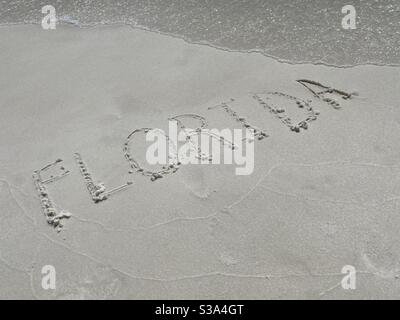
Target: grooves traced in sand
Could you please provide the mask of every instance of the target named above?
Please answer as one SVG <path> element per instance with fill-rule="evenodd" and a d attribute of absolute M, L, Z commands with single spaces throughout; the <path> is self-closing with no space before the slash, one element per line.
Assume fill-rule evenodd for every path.
<path fill-rule="evenodd" d="M 44 181 L 42 180 L 41 173 L 46 171 L 51 168 L 57 165 L 63 161 L 62 159 L 59 159 L 54 162 L 47 165 L 41 169 L 34 171 L 33 176 L 34 183 L 40 200 L 42 209 L 45 216 L 48 224 L 53 226 L 59 233 L 63 226 L 62 220 L 67 219 L 71 217 L 71 213 L 63 211 L 58 212 L 53 202 L 50 198 L 49 194 L 45 185 L 63 178 L 70 173 L 64 167 L 60 167 L 62 173 L 56 176 L 52 176 L 48 179 Z"/>
<path fill-rule="evenodd" d="M 340 96 L 345 100 L 349 99 L 353 96 L 357 96 L 359 94 L 356 92 L 350 93 L 324 85 L 316 81 L 304 79 L 298 79 L 300 80 L 295 80 L 309 90 L 314 96 L 315 97 L 329 104 L 334 108 L 337 109 L 341 109 L 340 105 L 336 99 L 326 97 L 326 94 L 336 94 Z M 312 85 L 318 88 L 323 89 L 322 91 L 317 91 L 312 89 L 311 86 Z"/>
<path fill-rule="evenodd" d="M 205 118 L 199 115 L 195 114 L 180 114 L 169 118 L 169 120 L 173 120 L 177 122 L 177 123 L 181 129 L 182 130 L 187 130 L 187 128 L 180 119 L 181 118 L 190 118 L 198 120 L 200 123 L 200 127 L 195 128 L 192 132 L 186 132 L 186 140 L 190 145 L 192 150 L 196 150 L 197 151 L 196 158 L 202 160 L 206 160 L 210 161 L 212 160 L 212 156 L 203 152 L 202 151 L 200 146 L 195 143 L 191 137 L 194 135 L 199 135 L 201 132 L 201 130 L 206 128 L 207 127 L 207 123 Z"/>
<path fill-rule="evenodd" d="M 301 129 L 307 130 L 310 122 L 316 120 L 319 113 L 318 111 L 314 111 L 310 103 L 312 101 L 306 101 L 302 99 L 283 93 L 279 92 L 266 92 L 264 93 L 257 93 L 253 95 L 253 98 L 266 110 L 272 113 L 281 120 L 281 122 L 295 132 L 300 132 L 300 128 Z M 299 108 L 304 108 L 306 111 L 307 118 L 298 122 L 297 124 L 293 124 L 292 120 L 286 113 L 286 109 L 275 105 L 271 101 L 270 96 L 280 96 L 285 98 L 289 100 L 295 101 Z M 265 99 L 261 98 L 260 94 L 266 95 Z"/>
<path fill-rule="evenodd" d="M 169 146 L 173 146 L 174 150 L 174 154 L 177 154 L 177 147 L 171 141 L 168 135 L 165 135 L 161 130 L 149 128 L 142 128 L 140 129 L 136 129 L 128 135 L 125 142 L 123 147 L 124 155 L 132 169 L 140 173 L 145 176 L 150 176 L 151 182 L 161 178 L 166 174 L 175 173 L 179 168 L 180 162 L 175 160 L 168 151 L 168 160 L 169 165 L 163 166 L 161 170 L 157 171 L 152 171 L 143 169 L 140 165 L 132 156 L 129 146 L 130 141 L 135 134 L 142 132 L 146 134 L 152 130 L 157 130 L 164 135 Z"/>
<path fill-rule="evenodd" d="M 74 156 L 77 163 L 79 167 L 81 173 L 85 181 L 86 186 L 95 204 L 96 203 L 109 199 L 107 198 L 112 194 L 125 189 L 133 183 L 129 181 L 124 184 L 113 189 L 109 191 L 107 191 L 105 186 L 103 182 L 95 183 L 91 175 L 88 170 L 87 166 L 83 160 L 81 154 L 75 152 Z"/>
<path fill-rule="evenodd" d="M 149 176 L 152 182 L 170 173 L 175 173 L 179 168 L 181 164 L 179 161 L 177 147 L 161 129 L 142 128 L 136 129 L 128 135 L 123 148 L 124 154 L 132 170 L 128 173 L 132 173 L 135 170 L 145 176 Z M 275 91 L 271 92 L 257 93 L 253 94 L 253 98 L 265 109 L 273 113 L 287 126 L 293 131 L 300 132 L 300 129 L 308 129 L 308 123 L 317 119 L 318 112 L 313 110 L 311 104 L 311 100 L 306 101 L 287 94 Z M 157 171 L 145 170 L 132 156 L 129 146 L 130 141 L 135 134 L 141 132 L 146 134 L 150 131 L 158 131 L 164 136 L 169 146 L 174 148 L 173 152 L 168 152 L 168 165 L 164 165 L 161 170 Z M 213 138 L 217 139 L 224 144 L 228 144 L 234 151 L 235 146 L 232 142 L 206 129 L 207 125 L 206 119 L 200 115 L 187 113 L 189 114 L 182 114 L 169 118 L 169 120 L 175 120 L 183 131 L 186 129 L 186 141 L 190 143 L 192 150 L 197 151 L 197 158 L 212 161 L 212 155 L 202 152 L 201 147 L 192 140 L 192 136 L 204 133 Z M 65 218 L 69 218 L 72 214 L 64 212 L 58 213 L 54 204 L 50 199 L 44 184 L 53 182 L 62 178 L 70 172 L 61 167 L 63 173 L 43 181 L 40 174 L 61 162 L 63 160 L 59 159 L 41 169 L 34 172 L 33 179 L 41 201 L 44 214 L 47 218 L 47 222 L 52 225 L 60 231 L 63 226 L 61 222 Z M 95 183 L 87 167 L 79 153 L 75 153 L 74 155 L 86 184 L 86 186 L 94 202 L 97 203 L 108 199 L 108 196 L 116 192 L 123 190 L 132 184 L 132 182 L 128 182 L 107 192 L 105 185 L 101 182 Z M 306 110 L 307 118 L 294 125 L 289 117 L 285 114 L 285 110 L 263 100 L 260 96 L 262 94 L 267 95 L 266 100 L 270 100 L 270 96 L 280 96 L 296 102 L 297 106 Z M 341 95 L 343 99 L 348 99 L 357 93 L 348 94 L 344 91 L 325 86 L 315 81 L 302 79 L 296 81 L 304 86 L 320 99 L 333 105 L 336 110 L 339 104 L 323 96 L 328 93 L 335 93 Z M 254 136 L 261 140 L 269 136 L 266 132 L 250 124 L 244 117 L 240 117 L 225 101 L 219 105 L 207 108 L 210 110 L 216 108 L 221 108 L 232 117 L 241 124 L 244 128 L 253 130 Z M 195 129 L 187 129 L 180 118 L 191 118 L 199 121 L 200 126 Z M 323 91 L 317 92 L 308 87 L 305 83 L 311 84 L 325 89 Z M 236 101 L 231 98 L 230 102 Z"/>
<path fill-rule="evenodd" d="M 223 144 L 228 145 L 233 151 L 237 148 L 234 143 L 223 137 L 215 134 L 209 131 L 204 130 L 208 125 L 205 118 L 199 115 L 195 114 L 181 114 L 173 117 L 169 118 L 169 120 L 175 120 L 178 124 L 181 129 L 185 131 L 186 135 L 186 141 L 190 144 L 191 148 L 197 152 L 196 157 L 197 159 L 204 160 L 211 162 L 212 160 L 212 155 L 206 153 L 202 151 L 200 145 L 193 141 L 191 137 L 195 135 L 200 136 L 198 135 L 204 134 L 219 141 Z M 198 120 L 200 123 L 200 127 L 188 131 L 187 127 L 183 123 L 179 118 L 190 118 Z"/>
<path fill-rule="evenodd" d="M 252 129 L 254 133 L 254 136 L 258 138 L 258 141 L 270 136 L 265 131 L 255 126 L 250 124 L 245 118 L 238 115 L 236 111 L 235 111 L 225 102 L 224 102 L 220 104 L 212 107 L 208 107 L 208 110 L 216 109 L 217 108 L 221 108 L 238 122 L 241 123 L 242 126 L 247 129 Z M 236 100 L 232 99 L 231 98 L 230 102 L 234 102 Z"/>

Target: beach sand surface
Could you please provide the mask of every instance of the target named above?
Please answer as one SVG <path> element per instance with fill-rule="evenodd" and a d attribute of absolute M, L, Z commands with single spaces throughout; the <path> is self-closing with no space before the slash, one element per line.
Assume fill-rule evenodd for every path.
<path fill-rule="evenodd" d="M 338 69 L 321 65 L 281 63 L 257 53 L 228 52 L 203 45 L 189 44 L 180 39 L 125 26 L 87 28 L 59 27 L 53 31 L 42 30 L 38 25 L 1 26 L 0 109 L 0 270 L 1 277 L 0 298 L 47 299 L 266 299 L 274 298 L 321 299 L 395 298 L 400 295 L 400 143 L 400 77 L 399 68 L 369 65 Z M 207 109 L 234 98 L 230 105 L 250 123 L 267 131 L 270 137 L 255 142 L 254 172 L 247 176 L 237 176 L 233 165 L 187 165 L 155 182 L 137 173 L 129 174 L 129 166 L 122 151 L 126 136 L 135 129 L 145 127 L 168 129 L 168 117 L 185 113 L 194 113 L 205 117 L 210 128 L 241 128 L 223 109 Z M 313 101 L 312 106 L 321 113 L 307 130 L 295 134 L 252 99 L 252 92 L 277 91 Z M 57 207 L 73 214 L 60 233 L 46 223 L 32 179 L 32 173 L 59 158 L 70 174 L 46 187 Z M 131 181 L 130 187 L 97 204 L 92 202 L 74 158 L 76 151 L 81 154 L 96 181 L 103 181 L 109 189 Z M 347 92 L 357 91 L 359 95 L 349 100 L 340 99 L 341 109 L 337 110 L 314 97 L 296 79 L 310 79 Z M 342 267 L 350 264 L 357 269 L 356 291 L 341 288 Z M 56 290 L 43 290 L 41 269 L 44 265 L 53 265 L 57 272 Z M 130 146 L 136 157 L 146 168 L 144 135 L 136 135 Z M 302 117 L 292 102 L 287 104 L 287 112 Z"/>

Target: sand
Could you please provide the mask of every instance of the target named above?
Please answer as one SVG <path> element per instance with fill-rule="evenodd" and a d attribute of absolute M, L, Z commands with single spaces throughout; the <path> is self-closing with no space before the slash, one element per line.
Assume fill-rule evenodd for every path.
<path fill-rule="evenodd" d="M 2 41 L 0 83 L 0 250 L 1 298 L 36 299 L 268 299 L 277 298 L 316 299 L 397 298 L 400 293 L 400 246 L 398 231 L 400 224 L 400 151 L 399 68 L 368 65 L 344 68 L 307 64 L 295 65 L 279 62 L 257 53 L 228 52 L 203 45 L 189 44 L 180 39 L 128 27 L 99 27 L 87 29 L 60 26 L 54 31 L 44 31 L 38 26 L 21 26 L 0 27 Z M 195 114 L 206 119 L 210 128 L 240 128 L 246 124 L 266 132 L 265 137 L 255 142 L 255 167 L 252 175 L 237 176 L 233 165 L 187 165 L 154 181 L 132 169 L 124 156 L 123 146 L 129 134 L 139 128 L 168 128 L 168 119 L 180 114 Z M 276 108 L 263 108 L 254 98 L 254 93 L 279 92 L 311 103 L 316 120 L 308 122 L 307 130 L 292 130 L 282 122 Z M 71 214 L 60 231 L 47 223 L 32 177 L 33 172 L 59 159 L 69 174 L 45 186 L 57 210 Z M 349 93 L 358 92 L 358 96 L 339 100 L 339 109 L 316 97 L 299 83 L 298 79 L 309 79 Z M 80 155 L 95 184 L 101 181 L 109 190 L 133 182 L 104 200 L 95 203 L 75 157 L 76 152 Z M 270 94 L 270 103 L 284 106 L 296 123 L 300 123 L 311 112 L 284 97 Z M 357 271 L 357 289 L 344 291 L 340 286 L 343 265 L 353 265 Z M 53 265 L 57 272 L 56 290 L 43 290 L 41 269 L 46 265 Z M 138 136 L 129 143 L 136 162 L 145 165 L 146 143 Z M 210 108 L 225 102 L 245 121 L 237 121 L 221 108 Z M 59 175 L 58 167 L 42 178 Z"/>

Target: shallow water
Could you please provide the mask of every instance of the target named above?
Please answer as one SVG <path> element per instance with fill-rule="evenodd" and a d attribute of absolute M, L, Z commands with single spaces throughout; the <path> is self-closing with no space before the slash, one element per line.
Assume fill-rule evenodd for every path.
<path fill-rule="evenodd" d="M 369 64 L 396 65 L 400 64 L 400 2 L 396 0 L 354 0 L 350 2 L 342 0 L 312 0 L 308 1 L 296 0 L 172 0 L 168 1 L 150 0 L 121 0 L 117 1 L 101 0 L 97 1 L 59 0 L 53 2 L 59 19 L 64 23 L 70 23 L 80 26 L 91 26 L 99 24 L 125 24 L 144 27 L 149 29 L 182 37 L 191 42 L 205 42 L 214 46 L 228 49 L 245 51 L 256 50 L 278 59 L 294 63 L 308 62 L 342 66 Z M 0 24 L 29 23 L 40 23 L 42 18 L 41 7 L 49 3 L 39 0 L 23 1 L 0 0 Z M 343 15 L 340 8 L 349 4 L 353 5 L 357 13 L 357 30 L 345 30 L 340 26 Z"/>

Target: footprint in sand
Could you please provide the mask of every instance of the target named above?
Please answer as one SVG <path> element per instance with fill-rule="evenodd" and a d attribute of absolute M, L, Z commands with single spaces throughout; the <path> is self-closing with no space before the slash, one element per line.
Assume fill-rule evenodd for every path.
<path fill-rule="evenodd" d="M 205 199 L 209 197 L 210 193 L 208 185 L 206 175 L 205 177 L 204 169 L 200 166 L 182 166 L 180 172 L 180 180 L 186 188 L 188 188 L 190 192 L 198 198 Z"/>

